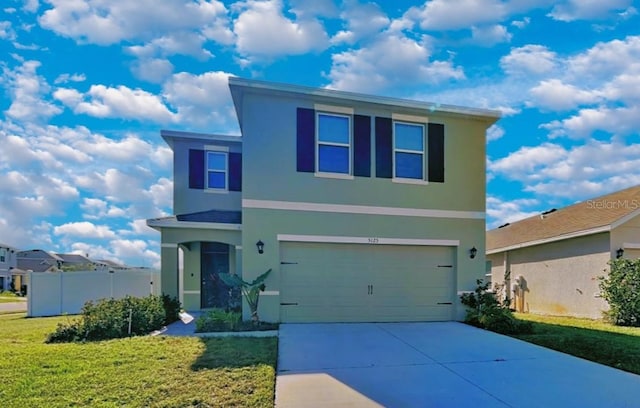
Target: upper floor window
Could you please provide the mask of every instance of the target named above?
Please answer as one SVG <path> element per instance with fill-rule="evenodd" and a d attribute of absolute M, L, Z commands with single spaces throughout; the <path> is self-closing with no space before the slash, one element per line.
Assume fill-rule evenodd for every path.
<path fill-rule="evenodd" d="M 6 256 L 7 250 L 4 248 L 0 248 L 0 262 L 6 262 Z"/>
<path fill-rule="evenodd" d="M 317 113 L 317 171 L 323 173 L 338 173 L 347 175 L 351 174 L 351 117 L 346 115 L 323 113 Z"/>
<path fill-rule="evenodd" d="M 206 167 L 207 175 L 207 188 L 212 189 L 227 190 L 228 160 L 227 152 L 213 151 L 207 151 L 206 154 L 207 163 Z"/>
<path fill-rule="evenodd" d="M 394 178 L 425 180 L 425 125 L 414 123 L 395 121 L 393 127 L 394 146 L 393 157 L 394 162 L 393 171 Z"/>

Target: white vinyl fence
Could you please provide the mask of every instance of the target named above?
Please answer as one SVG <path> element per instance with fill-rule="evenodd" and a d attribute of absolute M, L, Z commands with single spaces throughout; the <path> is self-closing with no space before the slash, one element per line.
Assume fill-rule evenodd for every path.
<path fill-rule="evenodd" d="M 145 297 L 151 294 L 160 295 L 160 271 L 148 269 L 130 269 L 132 270 L 100 271 L 88 271 L 28 273 L 28 304 L 27 313 L 29 317 L 48 316 L 67 314 L 79 314 L 85 302 L 89 300 L 93 301 L 106 298 L 122 298 L 128 295 L 139 297 Z"/>

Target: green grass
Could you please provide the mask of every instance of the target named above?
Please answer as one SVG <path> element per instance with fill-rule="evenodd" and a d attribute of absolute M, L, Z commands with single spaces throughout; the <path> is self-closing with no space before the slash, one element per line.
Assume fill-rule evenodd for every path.
<path fill-rule="evenodd" d="M 603 321 L 565 317 L 556 317 L 527 314 L 515 314 L 518 319 L 530 321 L 535 325 L 533 334 L 512 336 L 523 340 L 579 357 L 640 375 L 640 328 L 614 326 Z"/>
<path fill-rule="evenodd" d="M 54 330 L 58 322 L 68 321 L 66 317 L 25 319 L 24 314 L 0 315 L 0 407 L 7 407 L 189 407 L 273 407 L 277 345 L 277 338 L 234 338 L 210 339 L 167 337 L 140 337 L 82 344 L 44 344 L 45 335 Z"/>
<path fill-rule="evenodd" d="M 15 297 L 8 297 L 0 296 L 0 303 L 8 303 L 23 302 L 24 300 L 23 298 Z"/>

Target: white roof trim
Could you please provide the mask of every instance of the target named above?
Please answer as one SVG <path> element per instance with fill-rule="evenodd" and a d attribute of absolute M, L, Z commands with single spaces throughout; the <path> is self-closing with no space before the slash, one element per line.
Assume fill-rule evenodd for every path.
<path fill-rule="evenodd" d="M 621 225 L 640 215 L 640 208 L 622 217 L 611 224 L 611 229 L 616 228 Z"/>
<path fill-rule="evenodd" d="M 203 222 L 183 221 L 178 221 L 174 216 L 169 218 L 159 219 L 150 219 L 146 221 L 148 226 L 155 229 L 166 228 L 174 228 L 197 229 L 233 230 L 242 230 L 242 224 L 218 223 Z"/>
<path fill-rule="evenodd" d="M 276 91 L 302 94 L 319 97 L 323 97 L 368 103 L 379 104 L 402 108 L 417 109 L 424 111 L 448 113 L 479 117 L 496 120 L 502 116 L 500 111 L 487 109 L 464 107 L 396 98 L 363 94 L 336 90 L 324 88 L 317 88 L 290 84 L 276 83 L 236 77 L 229 77 L 229 86 L 234 86 L 269 91 Z"/>
<path fill-rule="evenodd" d="M 357 244 L 378 245 L 398 245 L 421 246 L 460 246 L 460 240 L 447 240 L 425 239 L 401 238 L 367 237 L 345 236 L 302 235 L 277 234 L 277 241 L 294 242 L 329 243 Z"/>
<path fill-rule="evenodd" d="M 525 242 L 505 247 L 488 250 L 486 252 L 487 255 L 494 254 L 507 251 L 533 246 L 565 240 L 573 238 L 585 236 L 604 232 L 608 232 L 612 229 L 610 225 L 606 225 L 606 226 L 594 228 L 586 230 L 578 231 L 570 233 L 549 238 Z"/>

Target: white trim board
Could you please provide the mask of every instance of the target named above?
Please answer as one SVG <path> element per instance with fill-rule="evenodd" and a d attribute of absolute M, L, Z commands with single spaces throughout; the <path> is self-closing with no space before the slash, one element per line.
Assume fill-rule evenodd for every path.
<path fill-rule="evenodd" d="M 196 294 L 198 295 L 202 292 L 199 290 L 185 290 L 184 289 L 183 294 L 195 295 Z"/>
<path fill-rule="evenodd" d="M 375 215 L 402 216 L 432 218 L 467 219 L 485 219 L 485 212 L 475 211 L 463 211 L 409 208 L 354 205 L 317 203 L 263 200 L 243 199 L 242 204 L 243 208 L 268 209 L 279 210 L 321 212 Z"/>
<path fill-rule="evenodd" d="M 640 243 L 632 243 L 624 242 L 622 246 L 623 249 L 640 249 Z"/>
<path fill-rule="evenodd" d="M 365 237 L 343 236 L 300 235 L 278 234 L 276 240 L 283 242 L 302 242 L 325 243 L 339 243 L 356 244 L 379 245 L 400 245 L 423 246 L 460 246 L 460 240 L 446 240 L 424 239 L 382 238 L 384 237 Z"/>
<path fill-rule="evenodd" d="M 197 229 L 233 230 L 242 230 L 242 224 L 219 223 L 184 221 L 178 221 L 174 216 L 173 218 L 156 220 L 152 219 L 147 221 L 147 225 L 152 228 L 174 228 Z"/>

